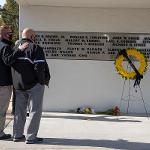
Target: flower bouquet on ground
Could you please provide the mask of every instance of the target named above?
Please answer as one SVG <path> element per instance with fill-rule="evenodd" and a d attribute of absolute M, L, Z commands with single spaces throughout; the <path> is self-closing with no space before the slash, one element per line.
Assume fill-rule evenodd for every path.
<path fill-rule="evenodd" d="M 103 112 L 96 112 L 96 114 L 101 114 L 112 115 L 117 116 L 121 114 L 119 113 L 121 113 L 119 108 L 120 107 L 116 106 L 115 107 L 107 110 Z"/>

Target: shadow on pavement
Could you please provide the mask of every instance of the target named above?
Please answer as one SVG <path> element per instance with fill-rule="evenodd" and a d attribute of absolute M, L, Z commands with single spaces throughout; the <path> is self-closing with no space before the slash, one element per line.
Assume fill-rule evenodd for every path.
<path fill-rule="evenodd" d="M 130 150 L 149 150 L 150 148 L 150 143 L 146 143 L 132 142 L 125 140 L 121 139 L 114 141 L 116 140 L 98 140 L 82 139 L 69 139 L 53 138 L 45 138 L 43 143 L 40 144 L 51 145 L 55 145 L 72 146 L 81 146 L 98 147 L 111 148 L 115 149 Z"/>
<path fill-rule="evenodd" d="M 53 115 L 45 116 L 43 114 L 42 118 L 57 118 L 70 119 L 85 120 L 96 121 L 100 121 L 115 122 L 143 122 L 139 120 L 134 120 L 130 118 L 130 119 L 126 117 L 120 116 L 119 117 L 115 116 L 102 115 L 100 116 L 89 116 L 91 115 L 87 116 L 78 116 L 80 115 L 72 116 L 71 115 L 69 116 L 70 115 L 64 116 L 59 116 L 55 115 L 57 116 Z"/>

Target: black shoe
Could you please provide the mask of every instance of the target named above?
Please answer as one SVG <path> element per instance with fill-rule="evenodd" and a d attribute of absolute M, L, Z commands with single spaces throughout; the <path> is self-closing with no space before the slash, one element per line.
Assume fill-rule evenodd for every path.
<path fill-rule="evenodd" d="M 26 144 L 33 144 L 42 143 L 43 142 L 43 138 L 37 138 L 37 137 L 33 140 L 28 140 L 27 139 Z"/>
<path fill-rule="evenodd" d="M 4 135 L 0 137 L 0 140 L 10 139 L 11 138 L 11 134 L 4 134 Z"/>
<path fill-rule="evenodd" d="M 22 136 L 17 138 L 13 138 L 14 143 L 15 142 L 18 142 L 25 141 L 25 135 Z"/>

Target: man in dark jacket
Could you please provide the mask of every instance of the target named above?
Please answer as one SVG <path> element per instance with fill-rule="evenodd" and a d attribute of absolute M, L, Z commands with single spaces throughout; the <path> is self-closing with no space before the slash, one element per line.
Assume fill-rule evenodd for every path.
<path fill-rule="evenodd" d="M 23 56 L 21 51 L 18 51 L 14 53 L 12 49 L 13 45 L 12 41 L 11 43 L 12 37 L 12 32 L 10 28 L 11 27 L 5 26 L 1 26 L 0 29 L 0 140 L 12 138 L 10 134 L 5 134 L 3 130 L 4 130 L 6 117 L 6 113 L 8 108 L 9 102 L 11 98 L 12 92 L 12 83 L 11 70 L 10 66 L 7 66 L 6 63 L 8 63 L 8 60 L 12 62 L 18 57 Z M 10 53 L 11 55 L 11 56 L 9 55 Z M 12 59 L 13 57 L 13 61 Z"/>
<path fill-rule="evenodd" d="M 4 60 L 5 59 L 4 56 L 5 51 L 7 51 L 7 49 L 12 49 L 13 42 L 12 44 L 11 40 L 12 34 L 10 29 L 7 27 L 2 26 L 1 28 L 0 26 L 0 71 L 1 69 L 0 74 L 0 140 L 11 138 L 11 136 L 10 134 L 6 134 L 3 132 L 5 124 L 6 117 L 6 113 L 8 108 L 9 102 L 11 98 L 12 90 L 12 83 L 11 72 L 11 68 L 9 66 L 5 65 Z"/>
<path fill-rule="evenodd" d="M 35 32 L 31 29 L 27 28 L 23 30 L 22 35 L 22 40 L 14 47 L 15 51 L 18 51 L 18 47 L 23 44 L 27 42 L 28 43 L 28 47 L 23 51 L 24 55 L 23 57 L 19 57 L 16 61 L 13 61 L 13 59 L 9 59 L 8 64 L 12 66 L 12 71 L 13 85 L 15 89 L 16 96 L 15 113 L 14 117 L 13 136 L 13 141 L 16 142 L 21 141 L 25 139 L 24 132 L 24 128 L 26 120 L 27 106 L 28 104 L 29 106 L 29 123 L 27 127 L 26 143 L 28 144 L 32 144 L 40 142 L 44 141 L 43 140 L 42 138 L 38 138 L 37 135 L 39 128 L 40 120 L 41 118 L 42 108 L 44 89 L 44 85 L 48 83 L 50 76 L 50 74 L 47 80 L 45 74 L 46 70 L 49 74 L 49 72 L 45 58 L 45 56 L 43 50 L 40 46 L 35 44 Z"/>

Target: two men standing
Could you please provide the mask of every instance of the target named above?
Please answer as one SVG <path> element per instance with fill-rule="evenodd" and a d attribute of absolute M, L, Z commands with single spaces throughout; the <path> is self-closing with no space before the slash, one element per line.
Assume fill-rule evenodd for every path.
<path fill-rule="evenodd" d="M 16 142 L 20 141 L 25 140 L 27 144 L 32 144 L 40 142 L 44 141 L 43 140 L 42 138 L 38 138 L 37 135 L 39 128 L 40 120 L 41 118 L 42 108 L 44 89 L 44 85 L 48 84 L 50 77 L 48 66 L 46 62 L 43 50 L 40 46 L 35 44 L 35 32 L 31 29 L 27 28 L 23 30 L 22 35 L 22 40 L 14 47 L 14 51 L 13 52 L 9 50 L 4 55 L 5 58 L 4 63 L 8 65 L 11 65 L 12 69 L 12 73 L 13 85 L 15 89 L 16 98 L 15 113 L 14 117 L 13 136 L 13 141 Z M 29 123 L 27 129 L 26 138 L 24 135 L 24 128 L 26 120 L 27 106 L 28 104 L 29 106 Z M 11 136 L 5 134 L 5 136 Z"/>

